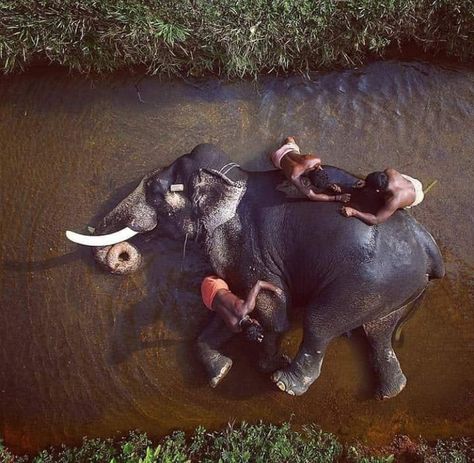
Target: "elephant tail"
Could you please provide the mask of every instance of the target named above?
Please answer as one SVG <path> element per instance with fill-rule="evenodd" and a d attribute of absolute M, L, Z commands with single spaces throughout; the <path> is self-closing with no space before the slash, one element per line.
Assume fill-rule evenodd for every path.
<path fill-rule="evenodd" d="M 430 280 L 435 279 L 440 279 L 444 277 L 445 273 L 445 268 L 444 261 L 438 246 L 433 237 L 422 225 L 418 224 L 418 228 L 417 233 L 419 237 L 421 243 L 427 255 L 427 273 Z"/>
<path fill-rule="evenodd" d="M 398 322 L 396 327 L 394 331 L 392 341 L 397 345 L 395 346 L 401 347 L 403 343 L 403 328 L 405 324 L 414 314 L 421 306 L 424 300 L 426 293 L 424 288 L 423 291 L 409 304 L 409 308 Z"/>

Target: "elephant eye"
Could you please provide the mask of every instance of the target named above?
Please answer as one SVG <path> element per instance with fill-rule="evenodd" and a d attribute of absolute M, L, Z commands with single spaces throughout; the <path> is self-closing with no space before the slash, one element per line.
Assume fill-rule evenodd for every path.
<path fill-rule="evenodd" d="M 163 194 L 164 192 L 162 191 L 163 189 L 161 184 L 158 179 L 149 179 L 147 183 L 147 188 L 149 192 L 155 194 L 159 193 Z"/>

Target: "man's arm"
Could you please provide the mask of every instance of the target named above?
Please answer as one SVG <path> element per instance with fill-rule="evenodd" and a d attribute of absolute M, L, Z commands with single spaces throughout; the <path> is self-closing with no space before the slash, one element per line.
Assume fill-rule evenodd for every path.
<path fill-rule="evenodd" d="M 255 306 L 256 298 L 261 290 L 264 289 L 271 291 L 278 295 L 283 295 L 283 290 L 276 286 L 271 283 L 264 281 L 258 280 L 254 287 L 250 291 L 247 299 L 244 304 L 246 308 L 246 313 L 249 313 L 254 310 Z"/>
<path fill-rule="evenodd" d="M 398 208 L 398 201 L 390 200 L 375 214 L 368 213 L 362 212 L 356 209 L 349 207 L 344 206 L 341 210 L 342 214 L 348 217 L 354 217 L 358 218 L 366 223 L 370 225 L 375 225 L 380 224 L 386 221 Z"/>
<path fill-rule="evenodd" d="M 315 193 L 311 188 L 307 194 L 306 192 L 306 195 L 310 200 L 315 201 L 329 201 L 335 202 L 333 201 L 341 202 L 345 203 L 350 201 L 351 195 L 347 193 L 333 195 L 329 195 L 322 193 Z"/>
<path fill-rule="evenodd" d="M 304 183 L 301 174 L 297 176 L 292 176 L 291 179 L 292 183 L 297 187 L 299 191 L 303 194 L 309 199 L 313 201 L 319 201 L 334 202 L 334 201 L 345 202 L 343 203 L 350 201 L 350 194 L 340 194 L 330 195 L 322 193 L 316 193 L 313 189 L 310 184 Z"/>

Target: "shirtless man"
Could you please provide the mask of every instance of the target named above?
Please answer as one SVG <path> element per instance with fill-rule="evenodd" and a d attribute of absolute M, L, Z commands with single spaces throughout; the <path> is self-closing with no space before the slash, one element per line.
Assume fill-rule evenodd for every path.
<path fill-rule="evenodd" d="M 314 170 L 322 169 L 321 164 L 321 159 L 313 155 L 309 154 L 301 155 L 299 146 L 296 143 L 294 137 L 287 137 L 279 149 L 271 154 L 270 158 L 275 167 L 282 170 L 289 181 L 293 183 L 298 189 L 302 193 L 311 200 L 316 201 L 333 201 L 348 202 L 350 199 L 350 194 L 341 194 L 341 188 L 334 183 L 328 187 L 335 193 L 331 195 L 315 192 L 307 176 L 308 173 Z"/>
<path fill-rule="evenodd" d="M 421 203 L 424 198 L 423 187 L 420 181 L 411 177 L 400 173 L 394 169 L 389 168 L 382 172 L 373 172 L 366 177 L 365 186 L 373 189 L 384 197 L 385 203 L 376 214 L 366 213 L 350 207 L 343 206 L 341 210 L 342 214 L 347 217 L 355 217 L 360 219 L 370 225 L 380 224 L 387 220 L 396 210 L 404 208 L 410 208 Z"/>
<path fill-rule="evenodd" d="M 239 332 L 244 331 L 248 339 L 259 342 L 263 341 L 263 330 L 258 321 L 249 317 L 248 314 L 254 310 L 255 306 L 256 298 L 261 290 L 268 290 L 273 292 L 280 297 L 283 293 L 282 290 L 271 283 L 259 280 L 250 291 L 248 296 L 245 301 L 241 299 L 231 292 L 226 282 L 216 276 L 208 276 L 203 281 L 201 287 L 202 298 L 205 305 L 208 309 L 217 312 L 229 328 L 234 332 Z"/>

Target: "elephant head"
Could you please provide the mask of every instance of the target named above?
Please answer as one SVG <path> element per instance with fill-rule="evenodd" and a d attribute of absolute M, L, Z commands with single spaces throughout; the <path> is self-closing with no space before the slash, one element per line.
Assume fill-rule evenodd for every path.
<path fill-rule="evenodd" d="M 131 273 L 140 267 L 142 257 L 138 247 L 126 241 L 136 235 L 154 231 L 173 239 L 180 239 L 186 236 L 190 238 L 212 234 L 217 227 L 233 217 L 241 197 L 245 191 L 245 173 L 239 169 L 233 170 L 239 179 L 234 181 L 225 174 L 231 165 L 224 153 L 212 145 L 199 145 L 190 154 L 182 156 L 168 167 L 151 173 L 143 178 L 136 189 L 103 218 L 93 236 L 85 236 L 69 231 L 65 233 L 70 240 L 83 245 L 93 246 L 95 259 L 110 272 L 118 274 Z"/>

